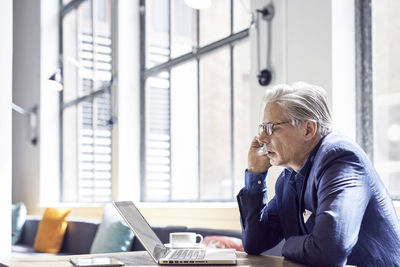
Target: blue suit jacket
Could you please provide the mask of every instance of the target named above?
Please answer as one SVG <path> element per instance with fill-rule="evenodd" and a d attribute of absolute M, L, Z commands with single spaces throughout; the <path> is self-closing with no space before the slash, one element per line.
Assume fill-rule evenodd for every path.
<path fill-rule="evenodd" d="M 266 194 L 266 174 L 253 174 L 246 171 L 245 186 L 237 196 L 241 217 L 243 242 L 246 252 L 250 254 L 258 254 L 274 246 L 284 238 L 286 242 L 282 249 L 282 255 L 290 259 L 311 265 L 322 266 L 342 266 L 347 263 L 359 266 L 400 266 L 400 226 L 390 197 L 379 176 L 364 152 L 352 141 L 339 134 L 331 133 L 321 140 L 298 173 L 289 168 L 284 169 L 276 182 L 275 197 L 267 203 Z M 303 213 L 306 209 L 312 214 L 306 222 Z"/>

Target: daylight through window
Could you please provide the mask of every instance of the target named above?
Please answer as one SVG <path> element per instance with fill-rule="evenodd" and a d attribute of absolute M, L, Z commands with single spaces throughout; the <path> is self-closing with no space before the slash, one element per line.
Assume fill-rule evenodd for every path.
<path fill-rule="evenodd" d="M 249 116 L 249 97 L 250 43 L 248 38 L 250 22 L 250 1 L 239 1 L 223 0 L 213 1 L 212 8 L 199 11 L 191 9 L 181 0 L 151 0 L 141 2 L 144 11 L 141 15 L 142 64 L 141 83 L 143 125 L 142 130 L 142 182 L 141 195 L 142 201 L 233 201 L 238 190 L 242 185 L 242 178 L 245 167 L 250 134 L 247 124 Z"/>

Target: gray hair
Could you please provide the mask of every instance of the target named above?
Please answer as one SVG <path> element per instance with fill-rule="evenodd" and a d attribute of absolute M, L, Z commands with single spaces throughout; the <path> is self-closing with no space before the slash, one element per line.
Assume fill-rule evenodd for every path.
<path fill-rule="evenodd" d="M 282 84 L 276 85 L 271 88 L 266 90 L 263 103 L 277 103 L 282 109 L 284 113 L 294 126 L 299 126 L 301 122 L 308 120 L 317 121 L 317 132 L 322 136 L 329 134 L 332 130 L 332 121 L 329 109 L 327 103 L 326 93 L 324 89 L 318 86 L 305 83 L 306 82 L 297 82 L 290 84 Z"/>

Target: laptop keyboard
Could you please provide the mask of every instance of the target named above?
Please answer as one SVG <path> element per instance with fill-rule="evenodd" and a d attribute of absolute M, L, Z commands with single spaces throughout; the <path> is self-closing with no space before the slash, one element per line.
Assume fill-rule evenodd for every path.
<path fill-rule="evenodd" d="M 179 250 L 174 250 L 170 258 L 170 259 L 189 260 L 204 259 L 206 252 L 206 250 L 192 249 L 181 249 Z"/>

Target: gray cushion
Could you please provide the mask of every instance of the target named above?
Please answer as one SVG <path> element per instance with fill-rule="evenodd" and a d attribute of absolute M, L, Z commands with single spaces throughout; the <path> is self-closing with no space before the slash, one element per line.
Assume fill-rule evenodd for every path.
<path fill-rule="evenodd" d="M 40 221 L 41 217 L 37 216 L 27 216 L 27 218 L 23 227 L 21 235 L 19 241 L 16 243 L 19 245 L 27 245 L 33 247 L 34 241 L 36 236 L 38 225 Z"/>
<path fill-rule="evenodd" d="M 86 254 L 90 253 L 90 249 L 95 236 L 99 225 L 99 221 L 95 220 L 77 219 L 68 219 L 68 224 L 64 239 L 60 253 L 77 254 Z"/>

